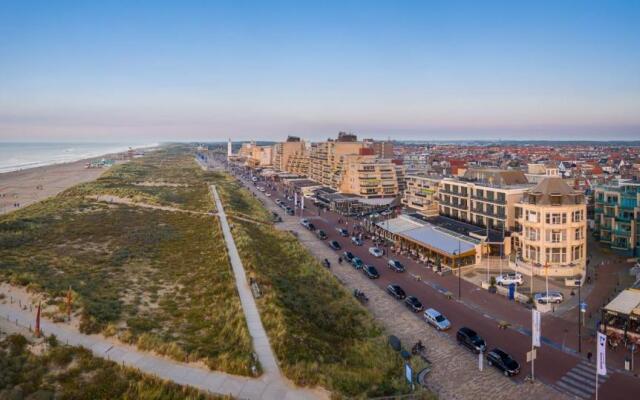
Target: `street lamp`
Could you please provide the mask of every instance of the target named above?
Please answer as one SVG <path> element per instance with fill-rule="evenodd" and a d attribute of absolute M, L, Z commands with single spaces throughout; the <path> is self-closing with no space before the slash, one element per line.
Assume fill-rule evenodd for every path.
<path fill-rule="evenodd" d="M 458 298 L 460 301 L 461 297 L 461 266 L 457 259 L 459 258 L 461 250 L 460 247 L 461 246 L 460 239 L 458 239 L 458 249 L 456 253 L 455 249 L 453 253 L 454 257 L 454 267 L 457 266 L 458 270 Z"/>

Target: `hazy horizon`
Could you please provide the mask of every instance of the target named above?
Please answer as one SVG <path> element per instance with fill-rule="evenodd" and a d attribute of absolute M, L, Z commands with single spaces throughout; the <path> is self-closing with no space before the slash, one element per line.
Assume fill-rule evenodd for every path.
<path fill-rule="evenodd" d="M 536 140 L 633 140 L 640 137 L 640 3 L 631 1 L 593 2 L 576 1 L 517 4 L 513 2 L 402 2 L 379 4 L 361 1 L 308 4 L 296 2 L 187 2 L 89 3 L 22 1 L 2 5 L 0 51 L 0 141 L 129 141 L 134 136 L 140 143 L 161 141 L 282 140 L 291 134 L 315 141 L 335 136 L 338 131 L 354 131 L 359 137 L 410 140 Z"/>

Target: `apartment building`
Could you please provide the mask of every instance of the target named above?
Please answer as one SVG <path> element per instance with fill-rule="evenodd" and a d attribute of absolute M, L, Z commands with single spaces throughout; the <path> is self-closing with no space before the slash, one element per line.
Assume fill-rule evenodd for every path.
<path fill-rule="evenodd" d="M 303 175 L 307 175 L 308 159 L 306 152 L 306 145 L 299 137 L 289 136 L 285 142 L 276 143 L 274 146 L 273 157 L 273 166 L 278 170 L 284 172 L 289 172 Z M 296 169 L 296 171 L 292 171 L 291 169 Z"/>
<path fill-rule="evenodd" d="M 249 155 L 246 158 L 246 165 L 250 167 L 264 167 L 271 166 L 273 161 L 273 146 L 256 146 L 254 143 L 248 150 Z"/>
<path fill-rule="evenodd" d="M 366 142 L 358 142 L 354 135 L 341 132 L 337 140 L 330 140 L 322 142 L 312 143 L 309 154 L 309 178 L 327 187 L 336 187 L 338 183 L 336 177 L 342 175 L 344 156 L 360 154 L 360 150 L 367 148 Z"/>
<path fill-rule="evenodd" d="M 468 169 L 462 178 L 446 178 L 441 181 L 438 198 L 439 214 L 480 226 L 495 230 L 511 230 L 515 225 L 515 204 L 520 201 L 524 194 L 532 185 L 528 184 L 523 172 L 519 171 L 488 169 Z"/>
<path fill-rule="evenodd" d="M 631 180 L 618 180 L 606 185 L 602 185 L 594 187 L 594 230 L 595 236 L 600 242 L 608 245 L 614 250 L 630 256 L 640 256 L 640 234 L 638 227 L 640 220 L 640 182 Z"/>
<path fill-rule="evenodd" d="M 522 199 L 515 208 L 516 226 L 514 234 L 515 245 L 518 250 L 522 261 L 530 266 L 535 274 L 542 275 L 546 273 L 550 276 L 571 277 L 584 274 L 587 254 L 586 224 L 586 203 L 584 194 L 572 189 L 559 177 L 548 177 L 526 192 Z"/>
<path fill-rule="evenodd" d="M 375 155 L 369 154 L 365 155 L 359 154 L 356 155 L 351 154 L 342 156 L 342 165 L 339 171 L 334 177 L 333 187 L 337 188 L 340 193 L 347 194 L 352 194 L 367 198 L 378 198 L 393 197 L 397 196 L 399 192 L 398 179 L 396 172 L 396 165 L 387 159 L 382 159 Z"/>
<path fill-rule="evenodd" d="M 419 213 L 428 217 L 437 216 L 439 212 L 438 196 L 440 184 L 442 178 L 438 177 L 433 177 L 418 175 L 407 175 L 405 181 L 406 185 L 401 202 L 408 207 L 414 209 Z"/>

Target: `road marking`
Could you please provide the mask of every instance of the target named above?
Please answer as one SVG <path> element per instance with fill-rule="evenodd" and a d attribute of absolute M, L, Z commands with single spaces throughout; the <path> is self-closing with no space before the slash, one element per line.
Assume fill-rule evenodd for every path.
<path fill-rule="evenodd" d="M 585 399 L 590 399 L 595 392 L 595 366 L 586 362 L 582 359 L 577 365 L 570 370 L 561 378 L 556 382 L 555 386 L 580 398 Z M 598 376 L 598 382 L 601 386 L 610 375 Z"/>

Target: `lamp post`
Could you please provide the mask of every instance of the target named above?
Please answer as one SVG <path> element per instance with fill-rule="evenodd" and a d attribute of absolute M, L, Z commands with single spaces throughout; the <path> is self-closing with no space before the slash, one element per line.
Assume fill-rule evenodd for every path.
<path fill-rule="evenodd" d="M 581 292 L 582 278 L 579 282 L 578 287 L 578 352 L 581 353 L 581 321 L 582 315 Z"/>
<path fill-rule="evenodd" d="M 457 266 L 458 270 L 458 298 L 460 301 L 461 297 L 461 266 L 458 260 L 461 251 L 460 246 L 461 246 L 460 239 L 458 239 L 458 250 L 453 252 L 454 256 L 458 256 L 454 258 L 454 266 Z"/>

